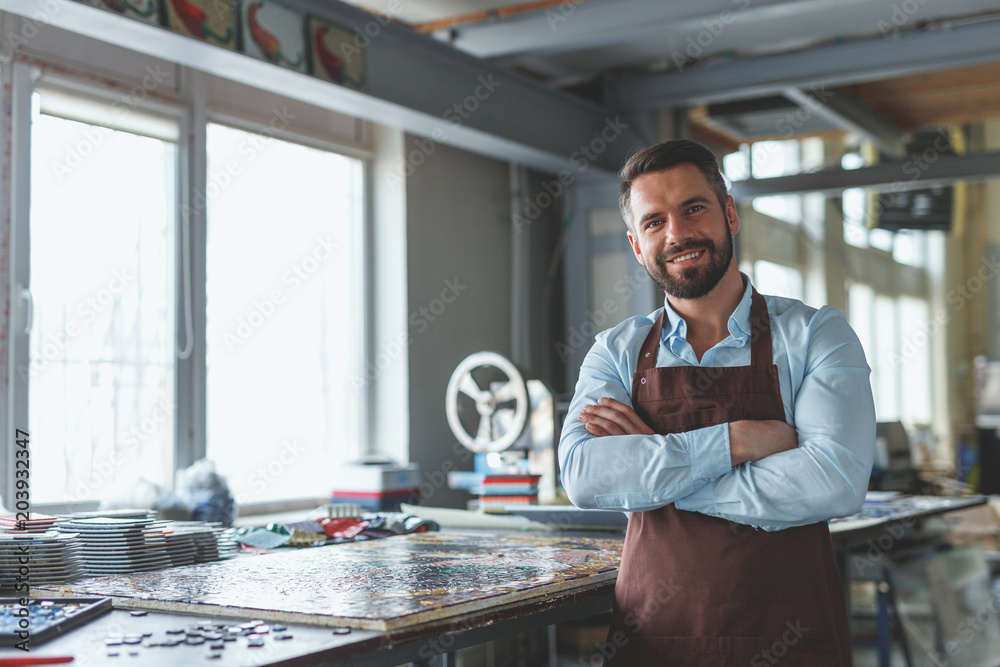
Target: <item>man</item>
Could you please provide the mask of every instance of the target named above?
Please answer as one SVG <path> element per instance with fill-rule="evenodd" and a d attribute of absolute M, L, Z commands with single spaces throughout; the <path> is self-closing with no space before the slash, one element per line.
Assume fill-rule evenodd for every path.
<path fill-rule="evenodd" d="M 604 653 L 610 665 L 704 667 L 783 665 L 817 667 L 851 665 L 845 599 L 826 520 L 856 512 L 863 503 L 873 459 L 875 424 L 868 366 L 859 340 L 840 312 L 826 306 L 818 311 L 792 299 L 759 295 L 737 266 L 731 237 L 739 231 L 737 212 L 711 152 L 697 143 L 680 139 L 650 147 L 633 156 L 621 171 L 620 205 L 635 256 L 666 295 L 664 308 L 601 333 L 584 361 L 559 446 L 562 482 L 573 503 L 581 507 L 630 511 L 616 591 L 614 617 Z"/>

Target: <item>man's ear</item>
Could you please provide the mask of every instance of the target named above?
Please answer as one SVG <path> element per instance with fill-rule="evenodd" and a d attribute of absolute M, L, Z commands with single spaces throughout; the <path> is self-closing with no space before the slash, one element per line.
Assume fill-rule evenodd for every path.
<path fill-rule="evenodd" d="M 643 265 L 640 247 L 638 242 L 635 236 L 630 229 L 627 233 L 627 237 L 632 248 L 635 256 L 638 262 Z"/>
<path fill-rule="evenodd" d="M 731 195 L 729 195 L 726 204 L 726 213 L 727 223 L 731 233 L 734 237 L 739 232 L 740 226 L 737 210 L 734 199 Z"/>

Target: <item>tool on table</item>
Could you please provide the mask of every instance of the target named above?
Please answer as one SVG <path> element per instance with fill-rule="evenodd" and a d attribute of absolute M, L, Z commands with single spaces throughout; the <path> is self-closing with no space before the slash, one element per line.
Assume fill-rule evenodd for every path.
<path fill-rule="evenodd" d="M 20 632 L 28 632 L 29 646 L 34 646 L 56 637 L 111 611 L 112 603 L 110 598 L 84 598 L 80 597 L 47 599 L 29 598 L 26 605 L 22 605 L 22 598 L 0 598 L 0 646 L 13 646 L 25 640 Z M 27 626 L 22 622 L 26 619 Z"/>

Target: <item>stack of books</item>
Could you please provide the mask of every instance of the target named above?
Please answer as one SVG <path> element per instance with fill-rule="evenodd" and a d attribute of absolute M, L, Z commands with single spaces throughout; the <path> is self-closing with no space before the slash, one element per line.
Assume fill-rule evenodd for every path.
<path fill-rule="evenodd" d="M 492 513 L 507 513 L 505 507 L 509 505 L 532 505 L 538 503 L 538 489 L 539 475 L 519 474 L 488 474 L 484 478 L 479 501 L 479 507 L 483 512 Z"/>

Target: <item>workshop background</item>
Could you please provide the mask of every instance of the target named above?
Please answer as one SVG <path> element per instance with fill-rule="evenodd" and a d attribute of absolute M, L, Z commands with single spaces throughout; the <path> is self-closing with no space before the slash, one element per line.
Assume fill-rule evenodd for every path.
<path fill-rule="evenodd" d="M 177 474 L 208 458 L 227 483 L 240 518 L 309 509 L 330 501 L 341 468 L 366 457 L 384 457 L 416 473 L 409 498 L 429 507 L 464 509 L 477 498 L 454 472 L 473 473 L 477 462 L 445 410 L 455 369 L 474 352 L 497 351 L 546 394 L 548 424 L 558 426 L 595 333 L 662 306 L 663 297 L 636 263 L 617 206 L 617 170 L 634 151 L 667 138 L 695 138 L 716 152 L 740 209 L 737 260 L 759 290 L 843 310 L 865 346 L 880 430 L 872 490 L 921 494 L 1000 494 L 1000 3 L 996 0 L 540 0 L 0 0 L 2 130 L 0 220 L 0 425 L 32 433 L 32 511 L 53 514 L 169 504 L 178 498 Z M 997 511 L 986 504 L 928 528 L 953 548 L 974 545 L 988 567 L 997 565 Z M 540 630 L 465 651 L 465 664 L 537 664 L 550 639 Z M 14 436 L 0 441 L 0 506 L 16 507 Z M 585 625 L 561 629 L 567 655 L 590 661 L 601 630 Z M 465 434 L 480 445 L 502 439 L 513 417 L 500 415 Z M 544 426 L 530 447 L 553 480 L 555 437 Z M 998 664 L 999 627 L 980 633 L 984 656 L 948 664 Z M 878 616 L 877 577 L 854 598 L 873 609 L 858 627 Z M 942 643 L 912 650 L 940 656 Z M 876 658 L 862 646 L 858 665 Z"/>

